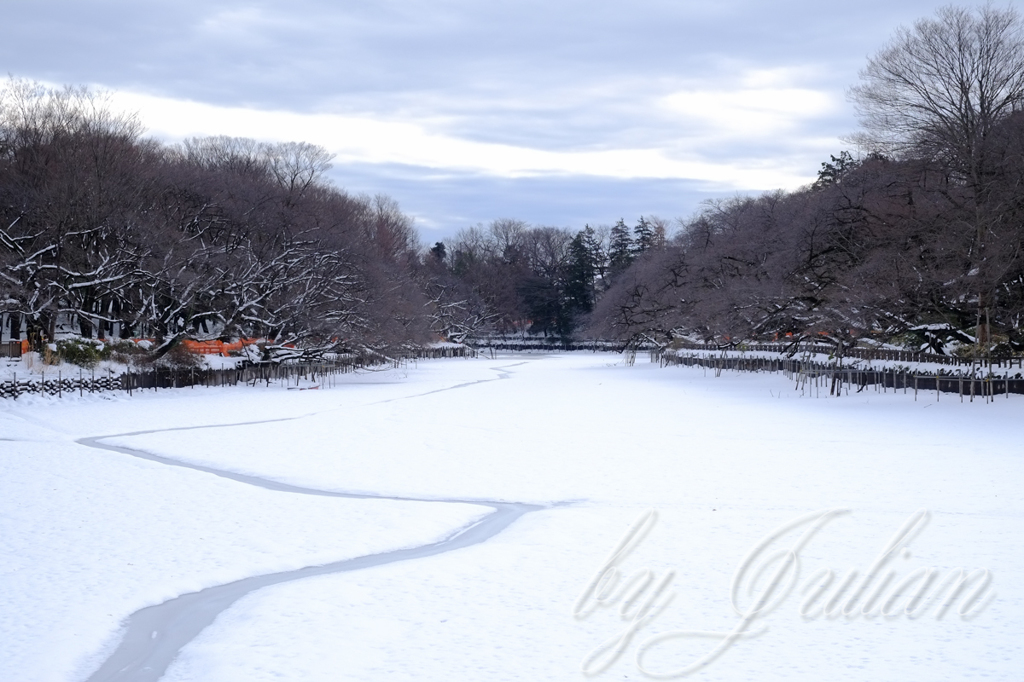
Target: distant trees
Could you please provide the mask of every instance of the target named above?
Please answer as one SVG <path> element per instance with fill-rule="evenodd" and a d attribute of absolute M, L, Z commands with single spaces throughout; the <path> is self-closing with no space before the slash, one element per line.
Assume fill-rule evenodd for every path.
<path fill-rule="evenodd" d="M 650 232 L 641 226 L 629 251 L 623 223 L 615 227 L 619 271 L 593 313 L 594 328 L 627 339 L 648 336 L 665 340 L 684 335 L 727 344 L 736 340 L 814 337 L 832 339 L 839 351 L 860 335 L 945 350 L 947 342 L 975 339 L 984 350 L 998 344 L 1024 349 L 1020 326 L 1024 259 L 1024 149 L 1024 32 L 1018 12 L 989 5 L 976 10 L 943 8 L 936 17 L 897 31 L 892 41 L 869 61 L 851 95 L 864 129 L 855 139 L 866 152 L 860 159 L 845 151 L 823 163 L 814 184 L 803 190 L 706 203 L 669 245 L 651 250 L 635 246 Z"/>
<path fill-rule="evenodd" d="M 426 295 L 415 279 L 419 246 L 410 220 L 389 197 L 351 197 L 326 183 L 330 154 L 308 143 L 266 144 L 244 139 L 221 137 L 189 140 L 175 148 L 142 139 L 137 117 L 113 112 L 104 98 L 80 88 L 51 89 L 12 79 L 0 91 L 0 311 L 14 332 L 25 320 L 31 338 L 53 339 L 60 325 L 72 324 L 83 336 L 155 336 L 168 348 L 180 337 L 258 336 L 313 345 L 344 343 L 383 345 L 427 338 Z"/>
<path fill-rule="evenodd" d="M 998 219 L 992 219 L 984 260 L 979 268 L 975 231 L 969 228 L 979 213 L 966 188 L 935 162 L 919 159 L 888 159 L 876 154 L 859 161 L 843 154 L 834 158 L 825 180 L 798 191 L 707 202 L 671 241 L 634 259 L 599 299 L 592 317 L 593 332 L 622 339 L 694 337 L 713 342 L 813 338 L 832 340 L 839 350 L 859 337 L 896 341 L 943 351 L 949 341 L 969 341 L 978 329 L 978 289 L 989 291 L 984 324 L 992 324 L 987 348 L 998 343 L 1024 349 L 1020 326 L 1024 280 L 1024 196 L 1019 193 L 1024 173 L 1024 114 L 1009 116 L 992 130 L 1001 163 L 992 181 L 990 201 L 999 207 Z"/>
<path fill-rule="evenodd" d="M 862 337 L 945 350 L 951 340 L 1024 350 L 1024 60 L 1024 29 L 1017 11 L 986 6 L 976 10 L 942 8 L 936 17 L 902 30 L 868 63 L 850 94 L 862 121 L 859 155 L 843 150 L 823 163 L 813 184 L 795 191 L 708 201 L 671 236 L 668 222 L 652 216 L 579 230 L 532 225 L 508 218 L 464 229 L 452 239 L 421 248 L 412 221 L 389 196 L 350 196 L 325 181 L 331 155 L 307 143 L 270 144 L 230 137 L 194 139 L 172 148 L 143 139 L 137 118 L 112 112 L 103 98 L 81 89 L 50 90 L 12 79 L 0 92 L 0 310 L 11 329 L 23 320 L 35 338 L 52 338 L 60 321 L 72 321 L 84 335 L 132 333 L 160 337 L 168 347 L 180 336 L 255 335 L 322 346 L 337 342 L 380 346 L 440 336 L 457 342 L 485 334 L 532 333 L 568 339 L 581 333 L 623 340 L 693 338 L 724 343 L 755 339 L 829 339 L 838 351 Z"/>
<path fill-rule="evenodd" d="M 494 221 L 486 228 L 479 226 L 462 230 L 446 249 L 451 263 L 451 272 L 465 290 L 461 298 L 478 300 L 487 311 L 488 325 L 476 331 L 504 333 L 529 331 L 567 337 L 573 326 L 566 298 L 566 284 L 573 236 L 568 230 L 549 227 L 532 227 L 521 221 L 502 219 Z M 474 319 L 480 319 L 480 314 L 473 314 Z"/>
<path fill-rule="evenodd" d="M 447 291 L 462 291 L 454 297 L 464 301 L 475 300 L 488 312 L 488 316 L 470 315 L 472 320 L 488 320 L 475 333 L 500 333 L 525 332 L 552 336 L 567 340 L 586 328 L 596 304 L 606 290 L 637 259 L 664 248 L 668 223 L 662 219 L 641 217 L 637 225 L 631 229 L 622 218 L 612 228 L 587 226 L 575 233 L 568 229 L 528 225 L 519 221 L 505 219 L 463 230 L 450 244 L 436 244 L 426 262 L 446 261 L 450 265 L 448 273 L 458 285 L 450 284 Z"/>

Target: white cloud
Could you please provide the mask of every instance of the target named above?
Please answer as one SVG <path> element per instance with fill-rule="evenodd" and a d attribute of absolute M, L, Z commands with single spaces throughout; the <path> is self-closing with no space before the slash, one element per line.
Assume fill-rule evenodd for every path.
<path fill-rule="evenodd" d="M 199 31 L 218 37 L 225 35 L 245 36 L 252 31 L 267 28 L 273 25 L 273 21 L 262 9 L 255 7 L 241 7 L 217 11 L 201 20 L 198 25 Z"/>
<path fill-rule="evenodd" d="M 338 154 L 334 177 L 354 191 L 385 191 L 434 215 L 478 221 L 504 213 L 562 225 L 601 221 L 632 213 L 687 214 L 703 197 L 808 183 L 822 160 L 844 148 L 838 137 L 857 127 L 841 91 L 853 83 L 866 54 L 880 47 L 896 26 L 929 15 L 946 0 L 862 0 L 858 3 L 650 0 L 627 3 L 597 3 L 580 0 L 499 2 L 383 0 L 296 0 L 289 4 L 247 0 L 104 1 L 48 0 L 5 5 L 5 69 L 18 76 L 121 90 L 122 106 L 138 110 L 154 134 L 168 140 L 215 134 L 316 142 Z"/>
<path fill-rule="evenodd" d="M 708 88 L 706 84 L 674 92 L 659 99 L 658 103 L 665 112 L 680 118 L 681 124 L 696 128 L 703 134 L 716 138 L 744 139 L 799 134 L 813 121 L 836 113 L 840 108 L 840 102 L 835 94 L 794 84 L 793 70 L 781 69 L 772 71 L 756 70 L 745 72 L 738 78 L 738 86 L 723 88 Z"/>
<path fill-rule="evenodd" d="M 192 136 L 227 135 L 269 140 L 301 140 L 320 144 L 335 154 L 338 163 L 398 164 L 464 172 L 475 172 L 512 178 L 545 175 L 575 175 L 624 179 L 657 178 L 691 179 L 717 184 L 725 188 L 769 188 L 800 185 L 806 178 L 773 163 L 714 159 L 678 153 L 670 156 L 661 148 L 627 148 L 592 151 L 557 151 L 469 140 L 431 130 L 429 124 L 413 120 L 387 120 L 371 117 L 256 110 L 228 107 L 128 93 L 117 93 L 114 100 L 126 108 L 139 111 L 152 133 L 164 139 L 179 140 Z M 738 114 L 719 114 L 728 126 L 743 126 L 768 111 L 777 127 L 788 111 L 781 103 L 775 110 L 763 103 L 746 110 L 736 105 L 729 93 L 706 93 L 692 97 L 687 102 L 704 102 L 706 106 L 729 107 Z M 778 102 L 787 96 L 784 91 L 772 91 Z M 809 96 L 803 99 L 816 106 L 821 105 Z"/>

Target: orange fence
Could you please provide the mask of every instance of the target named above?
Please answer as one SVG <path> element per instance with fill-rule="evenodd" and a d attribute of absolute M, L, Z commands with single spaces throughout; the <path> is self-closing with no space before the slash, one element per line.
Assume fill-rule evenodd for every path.
<path fill-rule="evenodd" d="M 267 339 L 261 339 L 249 338 L 231 342 L 225 342 L 217 340 L 207 341 L 198 341 L 186 339 L 182 340 L 182 345 L 189 351 L 193 353 L 211 355 L 221 355 L 225 357 L 234 352 L 240 352 L 244 346 L 256 344 Z"/>
<path fill-rule="evenodd" d="M 264 342 L 273 343 L 273 340 L 250 338 L 229 342 L 224 342 L 219 340 L 201 341 L 186 339 L 181 341 L 184 348 L 193 353 L 199 354 L 228 356 L 233 353 L 238 353 L 246 346 Z M 3 344 L 0 348 L 0 357 L 17 357 L 28 354 L 32 348 L 28 340 L 15 340 Z M 147 339 L 133 338 L 132 342 L 137 343 L 141 341 L 147 341 L 155 344 L 155 339 Z M 285 347 L 294 348 L 294 344 L 285 344 Z"/>

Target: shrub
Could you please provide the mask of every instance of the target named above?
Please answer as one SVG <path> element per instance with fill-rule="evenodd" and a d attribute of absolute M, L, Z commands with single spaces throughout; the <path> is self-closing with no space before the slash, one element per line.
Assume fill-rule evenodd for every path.
<path fill-rule="evenodd" d="M 75 338 L 57 341 L 56 345 L 56 358 L 86 368 L 92 368 L 103 359 L 103 344 L 84 339 Z"/>
<path fill-rule="evenodd" d="M 186 369 L 201 368 L 204 364 L 204 359 L 200 354 L 193 353 L 180 343 L 176 343 L 173 348 L 157 361 L 158 366 L 181 370 Z"/>
<path fill-rule="evenodd" d="M 134 342 L 126 340 L 122 340 L 115 343 L 109 343 L 105 344 L 100 352 L 102 359 L 112 361 L 123 364 L 139 364 L 145 360 L 148 354 L 146 350 Z"/>

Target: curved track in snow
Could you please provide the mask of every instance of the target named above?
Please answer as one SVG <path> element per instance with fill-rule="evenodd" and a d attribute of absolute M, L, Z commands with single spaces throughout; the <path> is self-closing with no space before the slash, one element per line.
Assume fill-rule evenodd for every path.
<path fill-rule="evenodd" d="M 304 487 L 200 465 L 195 465 L 123 446 L 104 443 L 106 439 L 164 432 L 250 425 L 297 420 L 320 413 L 312 413 L 295 417 L 238 423 L 150 430 L 83 438 L 76 441 L 81 445 L 210 474 L 273 491 L 344 498 L 471 504 L 491 507 L 494 511 L 480 521 L 458 530 L 443 540 L 415 547 L 389 551 L 293 570 L 250 577 L 179 596 L 157 605 L 141 609 L 127 618 L 124 636 L 115 651 L 87 678 L 87 682 L 156 682 L 166 671 L 180 651 L 221 613 L 246 594 L 265 587 L 310 577 L 363 569 L 395 562 L 422 558 L 479 544 L 497 535 L 524 514 L 546 508 L 540 505 L 472 499 L 421 498 L 341 492 Z M 510 373 L 502 371 L 515 365 L 492 368 L 500 374 L 495 378 L 470 382 L 423 393 L 384 400 L 377 404 L 409 399 L 508 378 Z"/>

